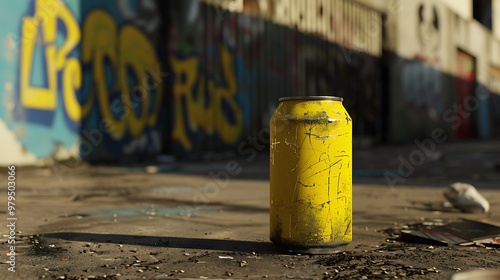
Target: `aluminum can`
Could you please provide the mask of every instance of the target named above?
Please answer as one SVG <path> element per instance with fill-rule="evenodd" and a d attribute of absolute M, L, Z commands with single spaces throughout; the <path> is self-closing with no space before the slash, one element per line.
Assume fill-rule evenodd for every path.
<path fill-rule="evenodd" d="M 303 96 L 301 97 L 284 97 L 279 99 L 279 103 L 270 120 L 270 240 L 279 248 L 288 252 L 315 254 L 327 254 L 345 250 L 345 246 L 352 241 L 352 120 L 342 104 L 343 98 L 331 96 Z"/>

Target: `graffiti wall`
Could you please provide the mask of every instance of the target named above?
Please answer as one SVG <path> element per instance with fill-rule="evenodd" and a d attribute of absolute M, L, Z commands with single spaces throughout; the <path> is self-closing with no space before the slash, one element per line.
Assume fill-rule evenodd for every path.
<path fill-rule="evenodd" d="M 0 164 L 16 163 L 32 164 L 43 158 L 65 158 L 78 155 L 80 108 L 78 101 L 79 91 L 81 87 L 80 47 L 81 33 L 79 26 L 81 19 L 79 1 L 64 2 L 53 0 L 14 1 L 0 12 L 3 20 L 10 23 L 0 26 L 0 37 L 2 41 L 0 49 L 3 58 L 0 63 L 0 83 L 3 87 L 0 91 L 0 119 L 1 151 Z"/>
<path fill-rule="evenodd" d="M 2 156 L 2 162 L 33 163 L 45 159 L 66 159 L 72 157 L 94 160 L 131 159 L 161 151 L 164 137 L 161 123 L 166 119 L 162 116 L 165 85 L 162 79 L 166 75 L 158 54 L 158 45 L 160 17 L 156 1 L 78 1 L 33 0 L 14 3 L 0 13 L 13 24 L 0 26 L 0 35 L 4 42 L 1 49 L 4 59 L 0 68 L 3 90 L 0 94 L 2 101 L 0 108 L 0 135 L 7 144 L 3 146 L 8 157 Z"/>
<path fill-rule="evenodd" d="M 81 154 L 83 158 L 91 160 L 130 160 L 161 152 L 164 138 L 165 108 L 165 84 L 163 79 L 168 76 L 159 54 L 159 44 L 161 19 L 159 6 L 155 0 L 103 1 L 82 1 L 82 11 L 83 18 L 81 26 L 82 35 L 81 46 L 81 81 L 80 108 L 82 137 Z"/>
<path fill-rule="evenodd" d="M 11 24 L 0 27 L 3 59 L 0 66 L 1 76 L 0 136 L 5 143 L 2 162 L 32 163 L 45 159 L 83 158 L 90 161 L 113 160 L 132 160 L 163 152 L 171 153 L 184 157 L 198 157 L 207 152 L 235 151 L 248 139 L 254 139 L 256 135 L 265 135 L 269 119 L 280 97 L 298 95 L 336 95 L 344 97 L 346 106 L 355 121 L 355 136 L 378 137 L 377 117 L 380 112 L 378 77 L 378 58 L 381 52 L 380 15 L 362 6 L 343 0 L 333 4 L 328 1 L 317 1 L 311 6 L 304 0 L 296 2 L 305 12 L 301 15 L 286 1 L 169 1 L 143 0 L 77 1 L 31 0 L 14 4 L 1 13 Z M 349 32 L 344 32 L 343 26 L 348 26 Z"/>
<path fill-rule="evenodd" d="M 168 48 L 167 62 L 171 76 L 171 93 L 168 106 L 172 123 L 169 140 L 173 151 L 180 155 L 185 154 L 198 155 L 206 151 L 219 151 L 230 150 L 241 140 L 249 120 L 249 103 L 242 82 L 239 78 L 243 73 L 242 63 L 236 53 L 237 41 L 236 43 L 237 16 L 227 11 L 214 8 L 203 5 L 198 1 L 178 1 L 173 3 L 166 9 L 173 12 L 169 15 L 170 26 L 167 40 Z"/>
<path fill-rule="evenodd" d="M 311 7 L 301 0 L 296 4 L 304 9 L 304 15 L 293 14 L 288 1 L 240 1 L 245 5 L 238 5 L 239 1 L 171 1 L 167 6 L 169 27 L 167 34 L 167 57 L 172 93 L 168 98 L 169 109 L 173 122 L 169 139 L 174 153 L 196 154 L 209 150 L 219 151 L 230 150 L 249 137 L 255 136 L 269 125 L 269 119 L 280 97 L 300 95 L 335 95 L 344 97 L 344 104 L 354 120 L 355 136 L 380 137 L 381 133 L 378 125 L 381 112 L 379 66 L 380 42 L 380 19 L 373 21 L 378 14 L 348 1 L 340 1 L 333 6 L 327 1 L 316 1 Z M 348 33 L 342 31 L 342 25 L 348 25 L 352 32 Z M 337 20 L 333 26 L 327 20 L 332 17 Z M 314 24 L 315 19 L 320 21 Z"/>

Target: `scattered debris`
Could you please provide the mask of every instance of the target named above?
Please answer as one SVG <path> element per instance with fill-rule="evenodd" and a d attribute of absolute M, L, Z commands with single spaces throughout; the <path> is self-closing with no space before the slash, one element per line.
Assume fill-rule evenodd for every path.
<path fill-rule="evenodd" d="M 500 227 L 491 224 L 465 219 L 451 221 L 447 223 L 443 223 L 439 218 L 436 223 L 427 221 L 408 226 L 406 225 L 400 228 L 399 233 L 395 231 L 390 232 L 392 237 L 399 237 L 403 241 L 428 244 L 433 245 L 460 245 L 464 246 L 481 244 L 486 245 L 500 245 Z"/>
<path fill-rule="evenodd" d="M 229 256 L 218 256 L 219 259 L 235 259 L 233 257 Z"/>
<path fill-rule="evenodd" d="M 401 278 L 416 276 L 420 278 L 424 275 L 433 273 L 439 273 L 440 271 L 434 267 L 424 267 L 426 266 L 415 267 L 410 265 L 406 265 L 397 261 L 397 256 L 396 254 L 392 260 L 382 256 L 370 255 L 352 252 L 345 252 L 318 259 L 315 263 L 325 266 L 332 270 L 324 277 L 326 278 L 341 279 L 378 279 Z M 407 254 L 402 250 L 400 254 Z"/>
<path fill-rule="evenodd" d="M 449 202 L 456 208 L 468 213 L 485 213 L 489 211 L 490 206 L 488 201 L 479 193 L 475 187 L 469 184 L 460 182 L 457 182 L 452 184 L 444 191 L 444 195 Z"/>

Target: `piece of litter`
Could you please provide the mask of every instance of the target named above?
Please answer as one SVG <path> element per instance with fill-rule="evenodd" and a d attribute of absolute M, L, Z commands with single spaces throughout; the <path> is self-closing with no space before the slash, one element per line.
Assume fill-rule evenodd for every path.
<path fill-rule="evenodd" d="M 218 256 L 219 259 L 235 259 L 233 257 L 229 256 Z"/>
<path fill-rule="evenodd" d="M 154 166 L 150 165 L 151 166 L 146 166 L 145 168 L 145 172 L 151 174 L 158 173 L 159 170 L 158 166 Z"/>
<path fill-rule="evenodd" d="M 447 200 L 456 208 L 468 213 L 485 213 L 489 211 L 490 206 L 488 201 L 479 193 L 475 187 L 469 184 L 460 182 L 457 182 L 450 185 L 443 193 Z"/>
<path fill-rule="evenodd" d="M 490 224 L 464 219 L 448 222 L 448 223 L 429 225 L 422 228 L 423 224 L 415 225 L 414 229 L 401 230 L 401 240 L 409 242 L 423 243 L 431 245 L 456 245 L 469 246 L 471 245 L 482 246 L 477 244 L 494 245 L 500 245 L 500 227 Z M 434 246 L 430 246 L 426 249 L 434 249 Z"/>

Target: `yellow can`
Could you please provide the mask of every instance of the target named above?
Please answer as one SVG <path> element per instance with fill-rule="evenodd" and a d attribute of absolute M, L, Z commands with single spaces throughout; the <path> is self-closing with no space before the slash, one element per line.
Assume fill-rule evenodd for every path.
<path fill-rule="evenodd" d="M 343 98 L 330 96 L 308 96 L 304 97 L 280 97 L 278 106 L 270 121 L 270 239 L 277 247 L 290 252 L 314 254 L 323 254 L 341 251 L 352 239 L 352 120 L 342 104 Z"/>

